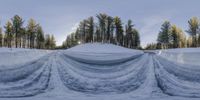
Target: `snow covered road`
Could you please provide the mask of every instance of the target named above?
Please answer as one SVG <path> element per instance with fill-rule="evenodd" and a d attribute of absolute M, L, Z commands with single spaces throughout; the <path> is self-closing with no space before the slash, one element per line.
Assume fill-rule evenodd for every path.
<path fill-rule="evenodd" d="M 137 50 L 133 50 L 109 44 L 96 44 L 90 44 L 80 45 L 70 49 L 61 51 L 39 51 L 23 50 L 18 50 L 14 52 L 7 52 L 0 49 L 0 61 L 0 84 L 0 100 L 73 100 L 144 100 L 192 100 L 190 99 L 199 100 L 200 98 L 200 66 L 198 62 L 194 60 L 194 64 L 189 63 L 188 60 L 194 59 L 190 55 L 191 59 L 186 57 L 191 53 L 196 53 L 195 58 L 200 54 L 197 50 L 182 50 L 183 52 L 160 51 L 153 53 L 147 53 Z M 177 56 L 182 55 L 182 62 L 179 62 Z M 15 60 L 13 63 L 8 61 L 8 59 Z M 27 59 L 20 62 L 19 58 Z M 173 56 L 167 57 L 173 53 Z M 28 59 L 28 56 L 33 58 Z M 5 58 L 3 63 L 3 58 Z"/>

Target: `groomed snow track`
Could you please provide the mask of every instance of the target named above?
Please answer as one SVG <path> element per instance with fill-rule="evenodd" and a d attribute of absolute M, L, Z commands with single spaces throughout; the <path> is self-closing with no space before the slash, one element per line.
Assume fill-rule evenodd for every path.
<path fill-rule="evenodd" d="M 52 52 L 53 53 L 47 53 L 35 59 L 20 64 L 8 65 L 0 64 L 0 98 L 11 98 L 33 96 L 39 96 L 43 94 L 51 92 L 60 84 L 59 88 L 60 87 L 66 89 L 66 91 L 61 91 L 67 94 L 73 92 L 82 93 L 88 95 L 103 95 L 126 94 L 137 97 L 140 96 L 150 97 L 155 95 L 159 97 L 174 97 L 200 98 L 200 65 L 196 64 L 188 64 L 170 60 L 166 57 L 166 52 L 144 53 L 141 51 L 135 50 L 131 50 L 116 46 L 112 45 L 108 45 L 110 49 L 95 51 L 95 47 L 91 52 L 87 47 L 97 45 L 96 49 L 99 48 L 105 48 L 108 46 L 96 44 L 86 44 L 85 46 L 81 46 L 73 48 L 68 50 Z M 117 49 L 119 51 L 112 51 L 112 48 Z M 58 74 L 56 78 L 54 74 Z M 54 71 L 56 67 L 57 71 Z"/>

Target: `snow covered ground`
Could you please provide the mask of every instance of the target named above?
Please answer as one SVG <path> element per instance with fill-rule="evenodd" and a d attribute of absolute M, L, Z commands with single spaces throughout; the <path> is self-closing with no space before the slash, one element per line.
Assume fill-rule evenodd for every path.
<path fill-rule="evenodd" d="M 96 43 L 92 44 L 86 44 L 77 46 L 70 49 L 54 51 L 42 50 L 16 49 L 0 48 L 0 100 L 200 100 L 200 64 L 199 60 L 200 56 L 200 49 L 176 49 L 157 51 L 153 51 L 156 53 L 145 53 L 139 50 L 133 50 L 110 44 L 105 44 Z"/>

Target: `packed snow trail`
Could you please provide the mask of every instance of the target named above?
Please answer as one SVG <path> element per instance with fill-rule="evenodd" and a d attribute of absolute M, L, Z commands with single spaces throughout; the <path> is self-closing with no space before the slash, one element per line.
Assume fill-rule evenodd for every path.
<path fill-rule="evenodd" d="M 186 49 L 158 51 L 153 51 L 145 53 L 142 51 L 129 49 L 109 44 L 101 44 L 96 43 L 92 44 L 86 44 L 77 46 L 66 50 L 55 51 L 19 50 L 6 51 L 5 47 L 0 52 L 3 56 L 0 56 L 0 79 L 0 100 L 42 100 L 46 99 L 51 100 L 64 100 L 68 99 L 73 100 L 111 100 L 109 99 L 118 100 L 174 100 L 189 100 L 194 99 L 198 100 L 200 97 L 200 65 L 198 60 L 194 59 L 191 55 L 195 55 L 195 57 L 200 57 L 200 52 L 196 49 Z M 15 60 L 14 62 L 9 62 L 8 59 Z M 188 63 L 192 60 L 195 63 Z M 27 59 L 28 56 L 33 58 Z"/>
<path fill-rule="evenodd" d="M 62 57 L 59 61 L 60 66 L 58 67 L 61 78 L 64 84 L 69 88 L 73 90 L 91 93 L 104 93 L 111 92 L 122 93 L 129 92 L 136 89 L 143 83 L 146 78 L 146 63 L 142 63 L 143 62 L 147 62 L 147 61 L 146 57 L 142 57 L 133 59 L 133 60 L 118 64 L 119 65 L 107 65 L 91 64 L 79 62 L 65 57 L 65 58 Z M 140 62 L 140 63 L 136 63 L 136 62 Z"/>

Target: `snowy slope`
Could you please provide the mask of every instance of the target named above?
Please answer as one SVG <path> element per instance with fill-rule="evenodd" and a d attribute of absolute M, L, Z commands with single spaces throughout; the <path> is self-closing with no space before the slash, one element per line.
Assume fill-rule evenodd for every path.
<path fill-rule="evenodd" d="M 155 51 L 157 54 L 149 53 L 145 53 L 142 51 L 129 49 L 109 44 L 93 43 L 95 44 L 83 44 L 66 50 L 54 51 L 39 50 L 19 49 L 15 49 L 11 50 L 7 48 L 0 48 L 0 100 L 103 100 L 175 100 L 200 100 L 200 66 L 195 57 L 199 58 L 199 49 L 182 49 L 159 51 Z M 183 62 L 182 63 L 178 57 L 180 54 L 185 56 L 181 56 Z M 10 58 L 14 62 L 8 62 Z M 194 61 L 196 63 L 190 63 L 190 61 Z M 3 59 L 4 57 L 7 61 Z"/>

